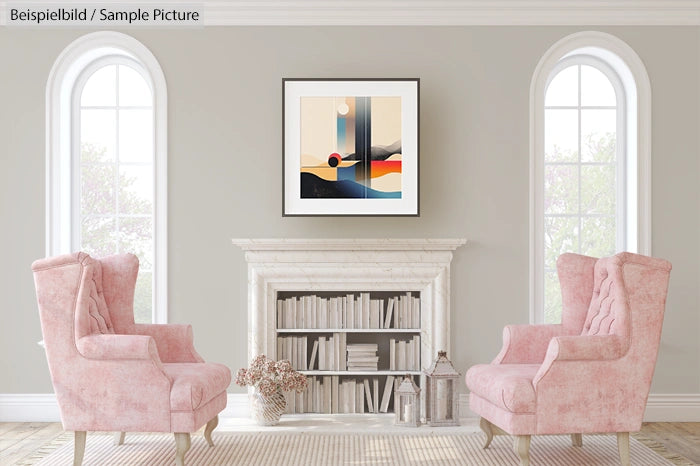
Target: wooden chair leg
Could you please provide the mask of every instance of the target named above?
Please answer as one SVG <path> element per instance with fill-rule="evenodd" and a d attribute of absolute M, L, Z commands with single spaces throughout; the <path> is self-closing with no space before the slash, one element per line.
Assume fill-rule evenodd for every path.
<path fill-rule="evenodd" d="M 114 435 L 114 445 L 119 446 L 119 445 L 123 445 L 125 440 L 125 432 L 116 432 Z"/>
<path fill-rule="evenodd" d="M 204 435 L 205 438 L 210 447 L 211 447 L 215 446 L 212 440 L 211 435 L 214 429 L 217 427 L 218 423 L 218 415 L 217 415 L 208 422 L 205 428 Z"/>
<path fill-rule="evenodd" d="M 191 444 L 191 438 L 189 433 L 174 433 L 175 440 L 176 444 L 176 466 L 185 466 L 184 457 L 186 453 L 190 448 Z"/>
<path fill-rule="evenodd" d="M 514 450 L 518 455 L 520 459 L 520 466 L 529 466 L 529 457 L 530 435 L 517 435 L 514 440 Z"/>
<path fill-rule="evenodd" d="M 86 440 L 86 431 L 74 431 L 74 459 L 73 466 L 81 466 L 83 460 L 85 448 Z"/>
<path fill-rule="evenodd" d="M 580 433 L 573 433 L 575 434 L 571 434 L 572 445 L 576 447 L 582 447 L 582 434 Z"/>
<path fill-rule="evenodd" d="M 489 421 L 482 417 L 480 419 L 480 429 L 484 432 L 486 436 L 486 440 L 482 448 L 487 449 L 492 441 L 494 435 L 492 425 Z"/>
<path fill-rule="evenodd" d="M 629 432 L 617 432 L 617 441 L 618 449 L 620 457 L 620 462 L 622 466 L 631 466 L 630 453 Z"/>

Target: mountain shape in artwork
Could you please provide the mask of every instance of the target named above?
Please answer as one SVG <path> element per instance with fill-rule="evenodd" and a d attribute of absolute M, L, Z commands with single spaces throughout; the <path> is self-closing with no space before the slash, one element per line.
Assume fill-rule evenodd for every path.
<path fill-rule="evenodd" d="M 393 155 L 401 153 L 401 141 L 399 140 L 392 144 L 387 146 L 372 146 L 370 150 L 370 156 L 372 161 L 382 161 L 387 159 Z M 344 157 L 343 158 L 344 161 L 348 161 L 359 160 L 355 152 Z"/>

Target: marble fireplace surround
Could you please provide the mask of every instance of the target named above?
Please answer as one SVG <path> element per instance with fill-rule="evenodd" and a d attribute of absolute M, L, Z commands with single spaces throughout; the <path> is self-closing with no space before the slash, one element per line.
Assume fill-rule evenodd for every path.
<path fill-rule="evenodd" d="M 260 354 L 274 355 L 276 342 L 275 321 L 277 292 L 284 291 L 420 291 L 421 307 L 421 360 L 424 369 L 435 357 L 438 350 L 446 350 L 450 355 L 450 265 L 454 250 L 466 243 L 464 239 L 233 239 L 232 243 L 243 250 L 248 264 L 248 352 L 249 360 Z"/>

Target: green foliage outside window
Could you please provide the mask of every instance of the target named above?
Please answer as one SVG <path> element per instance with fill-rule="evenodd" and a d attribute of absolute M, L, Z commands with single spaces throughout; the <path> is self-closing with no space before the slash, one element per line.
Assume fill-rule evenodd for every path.
<path fill-rule="evenodd" d="M 596 257 L 612 255 L 616 250 L 616 217 L 617 189 L 616 138 L 614 133 L 584 135 L 582 139 L 582 151 L 587 154 L 587 162 L 576 163 L 579 159 L 578 151 L 566 150 L 554 146 L 549 154 L 545 154 L 544 239 L 544 323 L 559 323 L 561 319 L 561 293 L 556 270 L 556 259 L 565 252 L 575 252 Z"/>
<path fill-rule="evenodd" d="M 106 150 L 84 142 L 81 146 L 80 176 L 81 182 L 80 226 L 81 240 L 81 249 L 97 258 L 117 253 L 129 252 L 137 255 L 140 264 L 134 300 L 134 311 L 136 322 L 152 323 L 153 234 L 152 201 L 139 195 L 134 188 L 136 178 L 128 176 L 124 172 L 118 173 L 118 165 L 106 156 Z"/>

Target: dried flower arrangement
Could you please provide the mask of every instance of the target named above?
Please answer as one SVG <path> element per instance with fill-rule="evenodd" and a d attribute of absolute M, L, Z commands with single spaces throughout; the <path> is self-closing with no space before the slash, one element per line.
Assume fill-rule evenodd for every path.
<path fill-rule="evenodd" d="M 242 368 L 238 370 L 235 382 L 240 386 L 255 386 L 263 396 L 272 396 L 277 390 L 286 391 L 296 390 L 299 393 L 305 390 L 307 386 L 307 380 L 305 376 L 293 369 L 289 360 L 285 360 L 275 361 L 263 355 L 259 355 L 253 360 L 248 369 Z"/>

